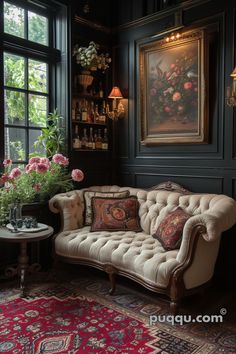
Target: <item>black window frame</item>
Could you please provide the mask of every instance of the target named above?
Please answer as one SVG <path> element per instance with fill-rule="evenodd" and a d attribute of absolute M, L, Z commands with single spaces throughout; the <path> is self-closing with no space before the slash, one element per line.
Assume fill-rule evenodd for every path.
<path fill-rule="evenodd" d="M 0 51 L 0 98 L 0 161 L 4 160 L 4 133 L 5 129 L 4 106 L 4 88 L 3 55 L 4 52 L 22 56 L 31 59 L 45 62 L 48 66 L 48 111 L 51 112 L 57 107 L 62 115 L 65 117 L 68 115 L 69 107 L 69 99 L 70 93 L 68 89 L 68 74 L 69 70 L 68 49 L 69 47 L 68 42 L 69 36 L 64 36 L 63 30 L 68 32 L 68 6 L 52 1 L 35 1 L 35 3 L 22 0 L 5 0 L 10 4 L 18 6 L 48 18 L 48 45 L 44 45 L 6 33 L 4 33 L 4 15 L 3 11 L 4 5 L 4 0 L 0 3 L 0 48 L 3 48 Z M 19 128 L 23 129 L 27 132 L 26 147 L 26 157 L 28 157 L 29 149 L 29 130 L 33 128 L 36 130 L 42 128 L 33 127 L 28 124 L 28 113 L 27 115 L 27 127 Z M 61 100 L 61 91 L 64 87 L 65 94 L 63 100 Z M 58 36 L 64 37 L 64 41 L 60 38 Z M 32 91 L 27 88 L 26 92 Z M 27 160 L 21 162 L 26 164 Z M 62 49 L 63 51 L 63 61 L 62 58 Z M 66 49 L 67 55 L 64 54 Z"/>

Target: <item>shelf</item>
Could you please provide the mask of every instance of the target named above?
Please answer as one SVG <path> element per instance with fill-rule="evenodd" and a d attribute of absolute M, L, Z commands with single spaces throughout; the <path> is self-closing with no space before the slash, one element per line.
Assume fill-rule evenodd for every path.
<path fill-rule="evenodd" d="M 108 150 L 96 149 L 83 149 L 73 148 L 74 151 L 85 152 L 110 152 L 109 148 Z"/>
<path fill-rule="evenodd" d="M 107 125 L 107 123 L 97 122 L 86 122 L 74 120 L 72 120 L 72 124 L 87 125 L 102 126 L 106 127 Z"/>
<path fill-rule="evenodd" d="M 103 97 L 102 97 L 91 95 L 88 94 L 88 95 L 83 94 L 79 92 L 73 92 L 72 96 L 75 97 L 82 99 L 92 100 L 97 101 L 106 101 L 107 98 Z"/>

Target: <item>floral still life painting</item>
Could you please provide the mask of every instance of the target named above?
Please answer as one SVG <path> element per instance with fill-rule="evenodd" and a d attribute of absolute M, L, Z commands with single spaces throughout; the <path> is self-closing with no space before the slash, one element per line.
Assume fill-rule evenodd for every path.
<path fill-rule="evenodd" d="M 140 46 L 140 88 L 141 110 L 142 138 L 142 144 L 169 143 L 201 143 L 206 142 L 207 122 L 206 108 L 204 102 L 205 85 L 203 33 L 199 32 L 181 36 L 179 40 L 169 43 L 162 40 Z"/>

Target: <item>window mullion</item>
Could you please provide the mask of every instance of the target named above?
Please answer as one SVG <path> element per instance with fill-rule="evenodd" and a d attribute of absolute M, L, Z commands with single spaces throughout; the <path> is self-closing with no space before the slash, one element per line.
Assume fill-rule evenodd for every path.
<path fill-rule="evenodd" d="M 28 40 L 28 12 L 25 8 L 24 13 L 25 18 L 24 27 L 24 38 Z"/>
<path fill-rule="evenodd" d="M 26 157 L 30 156 L 29 155 L 29 95 L 28 91 L 29 85 L 29 80 L 28 75 L 29 71 L 28 67 L 29 65 L 28 61 L 29 62 L 28 58 L 25 58 L 25 64 L 26 62 L 25 69 L 25 87 L 27 91 L 27 92 L 25 95 L 25 110 L 26 128 L 26 139 L 25 143 L 26 149 Z"/>
<path fill-rule="evenodd" d="M 3 87 L 4 89 L 13 91 L 18 92 L 33 94 L 42 96 L 47 97 L 49 97 L 49 93 L 47 93 L 39 91 L 29 90 L 15 87 L 4 85 Z"/>

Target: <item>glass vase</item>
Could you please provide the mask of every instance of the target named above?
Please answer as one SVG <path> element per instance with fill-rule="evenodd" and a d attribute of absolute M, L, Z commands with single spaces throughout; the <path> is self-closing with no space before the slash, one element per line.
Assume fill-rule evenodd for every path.
<path fill-rule="evenodd" d="M 19 230 L 18 229 L 22 227 L 23 223 L 22 214 L 22 207 L 21 203 L 17 202 L 12 204 L 11 203 L 9 210 L 9 219 L 10 223 L 13 227 L 12 233 L 13 232 L 19 232 Z"/>

